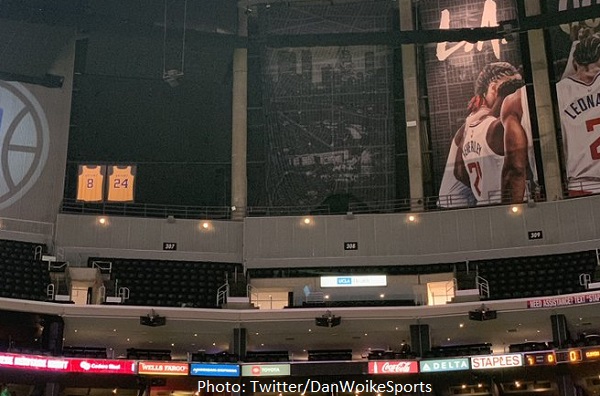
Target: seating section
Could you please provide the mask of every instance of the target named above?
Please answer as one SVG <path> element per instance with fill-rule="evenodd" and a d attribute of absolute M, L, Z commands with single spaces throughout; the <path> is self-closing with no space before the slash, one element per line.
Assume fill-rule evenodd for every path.
<path fill-rule="evenodd" d="M 480 355 L 490 355 L 492 352 L 492 343 L 481 343 L 479 344 L 453 345 L 454 346 L 440 346 L 432 347 L 431 351 L 427 352 L 425 357 L 432 358 L 455 357 L 463 356 Z"/>
<path fill-rule="evenodd" d="M 46 287 L 50 282 L 50 278 L 47 263 L 41 261 L 41 255 L 45 253 L 46 247 L 40 244 L 25 242 L 6 240 L 0 240 L 0 297 L 42 301 L 46 300 Z M 37 258 L 36 251 L 38 252 Z"/>
<path fill-rule="evenodd" d="M 308 350 L 308 361 L 345 361 L 352 360 L 352 349 L 340 349 L 338 350 Z"/>
<path fill-rule="evenodd" d="M 303 302 L 301 306 L 291 308 L 300 308 L 323 307 L 365 307 L 369 306 L 373 307 L 386 306 L 415 306 L 415 300 L 355 300 L 333 301 L 327 300 L 322 302 Z"/>
<path fill-rule="evenodd" d="M 374 266 L 346 267 L 336 267 L 292 268 L 280 268 L 248 269 L 251 278 L 281 278 L 310 277 L 334 275 L 368 275 L 372 274 L 401 275 L 418 275 L 442 273 L 449 273 L 453 272 L 456 264 L 465 264 L 463 263 L 445 263 L 441 264 L 419 265 Z"/>
<path fill-rule="evenodd" d="M 67 357 L 86 358 L 107 359 L 107 351 L 105 347 L 91 347 L 87 346 L 81 347 L 76 347 L 66 346 L 63 347 L 62 356 Z"/>
<path fill-rule="evenodd" d="M 208 354 L 202 351 L 198 352 L 194 353 L 193 352 L 191 357 L 193 362 L 198 362 L 221 363 L 238 363 L 239 359 L 238 355 L 224 351 L 213 354 Z"/>
<path fill-rule="evenodd" d="M 127 351 L 127 359 L 138 360 L 144 360 L 167 361 L 171 361 L 171 350 L 153 349 L 144 349 L 128 348 Z"/>
<path fill-rule="evenodd" d="M 585 287 L 580 284 L 580 274 L 589 274 L 592 278 L 598 264 L 595 250 L 579 252 L 563 254 L 499 259 L 471 262 L 477 266 L 478 274 L 489 282 L 490 300 L 503 299 L 522 298 L 563 294 L 576 293 L 585 291 Z"/>
<path fill-rule="evenodd" d="M 600 272 L 596 250 L 552 255 L 505 258 L 441 264 L 435 264 L 359 267 L 336 267 L 248 269 L 250 278 L 273 278 L 316 277 L 329 275 L 376 274 L 392 276 L 435 274 L 440 273 L 453 273 L 459 290 L 477 288 L 476 274 L 485 279 L 489 285 L 489 300 L 535 297 L 583 292 L 587 288 L 580 283 L 580 275 L 585 274 L 591 282 L 600 282 Z M 308 306 L 346 306 L 415 305 L 412 300 L 380 301 L 332 301 L 313 303 L 308 303 Z"/>
<path fill-rule="evenodd" d="M 123 303 L 130 305 L 212 308 L 217 308 L 217 289 L 226 283 L 226 279 L 233 280 L 237 268 L 238 275 L 243 273 L 241 264 L 208 262 L 170 261 L 134 259 L 125 259 L 89 258 L 89 266 L 95 261 L 112 262 L 112 268 L 110 277 L 116 288 L 127 287 L 130 292 L 130 298 Z"/>
<path fill-rule="evenodd" d="M 289 351 L 247 351 L 246 356 L 244 360 L 247 362 L 290 362 Z"/>
<path fill-rule="evenodd" d="M 551 350 L 555 348 L 552 342 L 525 342 L 527 343 L 515 344 L 511 344 L 509 347 L 509 352 L 512 353 L 526 352 L 537 351 L 542 351 Z"/>
<path fill-rule="evenodd" d="M 408 351 L 396 351 L 376 349 L 371 349 L 373 350 L 369 351 L 368 358 L 370 360 L 400 360 L 413 359 L 417 356 L 415 353 Z"/>

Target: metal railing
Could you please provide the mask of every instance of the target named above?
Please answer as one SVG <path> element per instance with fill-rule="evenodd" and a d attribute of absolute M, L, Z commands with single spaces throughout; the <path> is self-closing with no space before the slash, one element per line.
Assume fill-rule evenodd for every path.
<path fill-rule="evenodd" d="M 216 302 L 216 306 L 218 307 L 223 304 L 227 303 L 227 299 L 229 295 L 229 283 L 225 283 L 217 289 Z"/>
<path fill-rule="evenodd" d="M 587 273 L 581 273 L 579 276 L 579 284 L 587 289 L 589 284 L 590 282 L 591 284 L 591 275 Z"/>
<path fill-rule="evenodd" d="M 483 297 L 489 298 L 490 297 L 490 293 L 489 282 L 484 278 L 480 276 L 476 277 L 477 286 L 479 290 L 479 295 Z"/>
<path fill-rule="evenodd" d="M 242 217 L 299 216 L 307 215 L 364 214 L 434 211 L 458 209 L 472 207 L 502 205 L 498 196 L 490 196 L 489 200 L 476 203 L 470 202 L 456 195 L 448 195 L 444 196 L 432 196 L 420 198 L 411 198 L 383 201 L 349 202 L 346 209 L 342 210 L 327 204 L 308 206 L 259 206 L 239 207 L 235 208 L 226 206 L 188 206 L 133 203 L 88 203 L 66 198 L 62 201 L 61 213 L 126 216 L 173 219 L 202 219 L 229 220 L 233 218 L 235 213 L 241 213 Z M 540 193 L 534 197 L 532 202 L 540 202 L 545 201 L 545 197 Z M 522 203 L 529 203 L 525 199 Z"/>

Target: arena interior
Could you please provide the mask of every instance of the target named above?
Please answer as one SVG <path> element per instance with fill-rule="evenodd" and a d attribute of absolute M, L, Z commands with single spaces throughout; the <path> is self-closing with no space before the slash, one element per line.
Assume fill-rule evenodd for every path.
<path fill-rule="evenodd" d="M 595 396 L 600 387 L 600 3 L 588 0 L 0 0 L 0 396 L 406 395 L 471 396 Z"/>

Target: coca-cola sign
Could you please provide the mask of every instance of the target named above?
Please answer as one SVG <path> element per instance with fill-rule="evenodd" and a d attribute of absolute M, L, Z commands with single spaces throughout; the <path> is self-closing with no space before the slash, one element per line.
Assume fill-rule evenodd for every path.
<path fill-rule="evenodd" d="M 403 374 L 418 373 L 418 361 L 401 360 L 403 361 L 370 361 L 368 365 L 368 374 Z"/>

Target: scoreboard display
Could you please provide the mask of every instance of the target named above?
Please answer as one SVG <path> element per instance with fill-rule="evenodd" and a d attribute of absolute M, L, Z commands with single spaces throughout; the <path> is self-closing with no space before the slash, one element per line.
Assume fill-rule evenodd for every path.
<path fill-rule="evenodd" d="M 587 349 L 583 352 L 583 357 L 585 361 L 595 361 L 600 360 L 600 346 L 599 348 Z"/>
<path fill-rule="evenodd" d="M 580 349 L 569 349 L 571 350 L 564 351 L 560 351 L 556 352 L 556 359 L 557 363 L 577 363 L 582 361 L 583 360 L 582 356 L 582 350 Z"/>
<path fill-rule="evenodd" d="M 556 356 L 554 351 L 545 351 L 541 352 L 528 353 L 524 354 L 524 362 L 526 366 L 549 365 L 555 365 L 557 362 Z"/>

